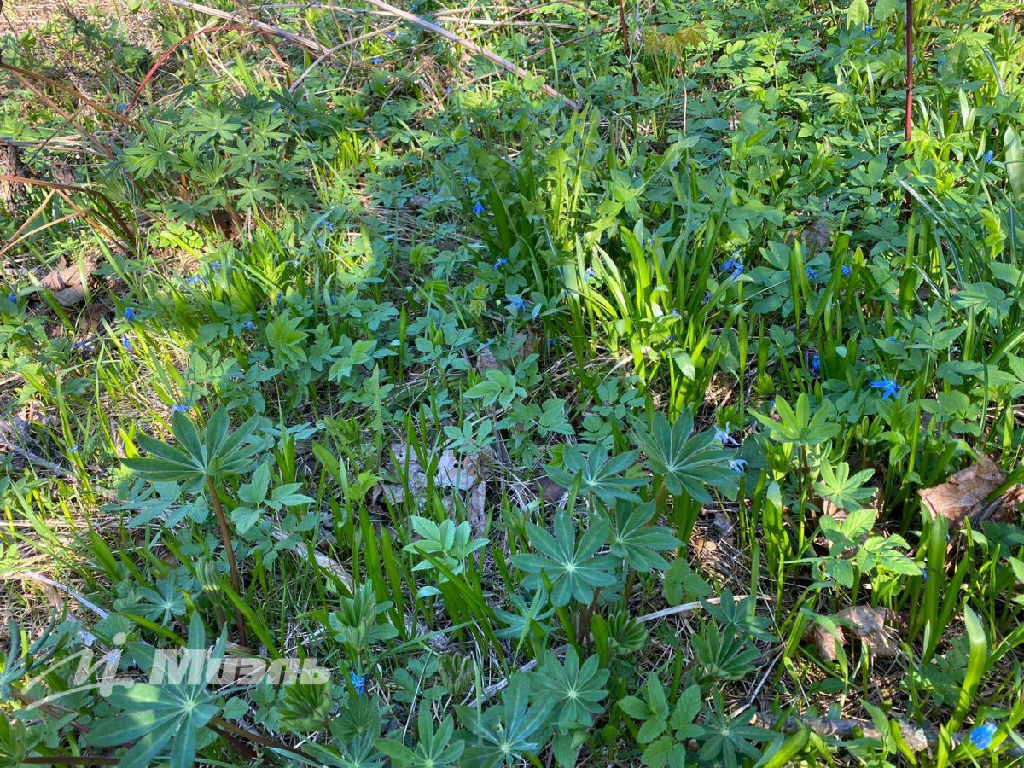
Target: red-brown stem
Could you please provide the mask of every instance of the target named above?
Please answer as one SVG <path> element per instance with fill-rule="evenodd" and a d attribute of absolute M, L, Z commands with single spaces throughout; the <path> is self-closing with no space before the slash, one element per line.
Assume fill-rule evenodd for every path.
<path fill-rule="evenodd" d="M 230 529 L 212 476 L 207 476 L 207 486 L 228 560 L 232 587 L 236 595 L 242 596 L 241 582 L 231 541 Z M 238 625 L 239 639 L 242 646 L 248 646 L 245 629 L 244 616 L 236 606 L 236 620 Z"/>
<path fill-rule="evenodd" d="M 906 76 L 905 132 L 905 141 L 909 143 L 911 139 L 912 121 L 913 79 L 914 49 L 913 10 L 913 0 L 906 0 L 906 14 L 905 39 L 907 63 Z M 908 146 L 908 156 L 910 151 Z"/>
<path fill-rule="evenodd" d="M 633 92 L 635 97 L 639 97 L 638 80 L 634 68 L 632 58 L 631 48 L 625 14 L 625 0 L 619 0 L 619 17 L 620 31 L 624 52 L 626 56 L 630 71 Z"/>

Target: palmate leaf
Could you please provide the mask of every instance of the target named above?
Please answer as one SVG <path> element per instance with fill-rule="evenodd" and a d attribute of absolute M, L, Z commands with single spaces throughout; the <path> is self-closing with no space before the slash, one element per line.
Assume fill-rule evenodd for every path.
<path fill-rule="evenodd" d="M 652 569 L 665 570 L 669 569 L 669 564 L 657 551 L 662 550 L 670 550 L 678 547 L 682 544 L 666 527 L 648 525 L 655 513 L 655 505 L 651 503 L 635 505 L 620 501 L 616 506 L 613 517 L 613 527 L 609 537 L 611 555 L 624 559 L 631 567 L 640 572 L 648 572 Z"/>
<path fill-rule="evenodd" d="M 503 692 L 501 706 L 493 706 L 482 712 L 475 708 L 459 707 L 457 711 L 465 727 L 477 737 L 477 743 L 467 748 L 463 756 L 463 765 L 484 767 L 519 765 L 527 754 L 536 754 L 542 746 L 538 739 L 542 728 L 546 723 L 553 704 L 542 699 L 529 706 L 529 684 L 525 675 L 517 673 L 513 675 L 508 686 Z"/>
<path fill-rule="evenodd" d="M 115 688 L 108 699 L 109 703 L 122 711 L 93 724 L 88 741 L 94 747 L 110 747 L 135 742 L 121 758 L 121 768 L 146 768 L 157 761 L 157 757 L 171 741 L 170 764 L 172 768 L 188 768 L 195 764 L 196 736 L 222 708 L 222 700 L 206 691 L 206 683 L 219 667 L 224 655 L 225 638 L 223 634 L 207 657 L 202 660 L 201 674 L 193 675 L 188 667 L 183 680 L 156 684 L 137 684 L 122 688 Z M 193 652 L 205 653 L 205 633 L 198 615 L 194 615 L 190 624 L 189 649 Z"/>
<path fill-rule="evenodd" d="M 598 656 L 592 655 L 581 666 L 576 650 L 570 646 L 566 652 L 564 664 L 550 651 L 546 652 L 535 682 L 538 687 L 549 694 L 548 698 L 556 709 L 555 718 L 559 728 L 589 727 L 593 721 L 593 717 L 603 709 L 602 701 L 607 697 L 608 692 L 605 687 L 609 676 L 609 671 L 600 668 Z"/>
<path fill-rule="evenodd" d="M 641 501 L 632 490 L 649 482 L 644 477 L 625 477 L 622 473 L 631 468 L 636 461 L 637 451 L 630 451 L 609 459 L 607 449 L 602 446 L 567 446 L 563 448 L 562 458 L 564 467 L 546 466 L 550 478 L 565 488 L 571 488 L 578 479 L 582 491 L 595 496 L 606 505 L 611 506 L 618 500 Z"/>
<path fill-rule="evenodd" d="M 528 575 L 523 581 L 530 590 L 544 587 L 544 576 L 551 582 L 551 603 L 556 607 L 566 606 L 571 598 L 588 605 L 593 599 L 595 589 L 613 585 L 616 581 L 614 558 L 607 555 L 595 555 L 607 539 L 608 524 L 601 518 L 593 519 L 577 546 L 571 516 L 563 509 L 555 515 L 553 536 L 537 525 L 528 526 L 528 541 L 540 554 L 517 554 L 512 559 L 513 564 Z"/>
<path fill-rule="evenodd" d="M 149 456 L 123 459 L 123 463 L 142 477 L 154 483 L 172 481 L 185 483 L 206 478 L 240 474 L 252 467 L 260 446 L 247 442 L 258 425 L 258 419 L 251 419 L 229 434 L 229 418 L 227 410 L 221 406 L 211 417 L 203 434 L 184 414 L 175 413 L 172 419 L 172 432 L 180 446 L 172 446 L 143 434 L 136 436 L 136 442 Z"/>
<path fill-rule="evenodd" d="M 678 496 L 685 492 L 695 500 L 702 503 L 709 503 L 712 499 L 705 486 L 717 487 L 730 486 L 735 482 L 736 473 L 728 466 L 735 453 L 716 447 L 717 438 L 713 429 L 691 436 L 693 429 L 693 415 L 688 411 L 684 411 L 671 426 L 662 414 L 656 414 L 652 428 L 649 433 L 637 433 L 636 437 L 648 460 L 648 465 L 653 473 L 663 478 L 666 487 L 673 496 Z"/>

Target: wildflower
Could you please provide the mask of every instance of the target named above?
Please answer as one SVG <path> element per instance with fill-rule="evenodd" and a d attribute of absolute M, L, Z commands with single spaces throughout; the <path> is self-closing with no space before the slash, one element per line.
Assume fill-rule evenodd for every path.
<path fill-rule="evenodd" d="M 221 263 L 219 260 L 215 260 L 211 263 L 210 267 L 212 271 L 219 271 L 221 268 Z"/>
<path fill-rule="evenodd" d="M 944 57 L 940 57 L 938 60 L 938 64 L 940 67 L 944 67 L 946 63 L 946 61 Z"/>
<path fill-rule="evenodd" d="M 873 31 L 873 27 L 870 25 L 865 25 L 864 30 L 865 34 L 871 35 Z"/>
<path fill-rule="evenodd" d="M 365 685 L 366 677 L 357 675 L 355 672 L 350 672 L 351 681 L 357 695 L 365 695 Z"/>
<path fill-rule="evenodd" d="M 588 283 L 596 279 L 597 275 L 596 271 L 592 268 L 587 268 L 584 274 L 584 280 Z"/>
<path fill-rule="evenodd" d="M 321 249 L 325 248 L 325 242 L 324 238 L 317 238 L 316 241 L 317 246 Z"/>
<path fill-rule="evenodd" d="M 917 58 L 915 54 L 913 57 L 912 55 L 912 63 L 915 64 L 917 63 Z"/>
<path fill-rule="evenodd" d="M 747 460 L 738 458 L 739 459 L 731 459 L 728 464 L 730 469 L 735 472 L 739 473 L 743 472 L 746 468 L 747 464 Z"/>
<path fill-rule="evenodd" d="M 124 309 L 124 319 L 129 322 L 133 322 L 136 318 L 136 314 L 134 310 L 130 305 Z"/>
<path fill-rule="evenodd" d="M 806 266 L 805 270 L 808 280 L 816 280 L 818 275 L 818 270 L 815 268 L 810 266 Z"/>
<path fill-rule="evenodd" d="M 132 352 L 133 346 L 130 339 L 128 335 L 123 335 L 121 339 L 121 343 L 124 350 L 128 352 Z"/>
<path fill-rule="evenodd" d="M 852 274 L 852 267 L 848 265 L 843 265 L 841 268 L 841 273 L 843 277 L 850 277 Z"/>
<path fill-rule="evenodd" d="M 371 63 L 375 65 L 380 65 L 382 62 L 382 57 L 380 56 L 375 56 L 371 59 Z"/>
<path fill-rule="evenodd" d="M 989 749 L 997 729 L 997 725 L 990 723 L 985 723 L 975 727 L 969 734 L 970 743 L 979 749 Z"/>
<path fill-rule="evenodd" d="M 13 304 L 17 304 L 17 297 L 16 293 L 12 290 L 10 290 L 7 297 L 9 302 Z"/>
<path fill-rule="evenodd" d="M 723 263 L 721 269 L 722 272 L 730 272 L 730 277 L 737 278 L 744 270 L 743 264 L 735 258 L 730 258 Z"/>
<path fill-rule="evenodd" d="M 727 421 L 724 428 L 714 427 L 714 436 L 723 446 L 733 446 L 737 445 L 737 441 L 730 435 L 730 425 Z"/>
<path fill-rule="evenodd" d="M 202 283 L 203 279 L 199 274 L 195 274 L 186 279 L 187 284 L 194 287 Z"/>
<path fill-rule="evenodd" d="M 509 305 L 513 313 L 517 313 L 521 310 L 525 310 L 525 303 L 521 296 L 514 296 L 510 298 Z"/>
<path fill-rule="evenodd" d="M 335 230 L 335 226 L 333 222 L 329 221 L 325 221 L 323 225 L 325 229 L 326 229 L 330 232 L 333 232 Z"/>
<path fill-rule="evenodd" d="M 820 356 L 816 353 L 812 355 L 810 362 L 810 368 L 812 373 L 816 374 L 820 373 L 821 365 Z"/>
<path fill-rule="evenodd" d="M 922 567 L 921 570 L 921 574 L 922 582 L 927 582 L 928 578 L 929 578 L 928 573 L 926 568 Z"/>
<path fill-rule="evenodd" d="M 249 320 L 243 325 L 243 329 L 247 331 L 255 331 L 256 327 L 253 321 Z"/>
<path fill-rule="evenodd" d="M 882 390 L 882 399 L 896 398 L 902 387 L 892 380 L 886 379 L 881 379 L 870 382 L 870 387 Z"/>
<path fill-rule="evenodd" d="M 985 164 L 992 164 L 994 156 L 992 150 L 987 150 L 983 157 Z"/>
<path fill-rule="evenodd" d="M 171 408 L 171 414 L 185 414 L 188 410 L 188 406 L 184 404 L 180 403 L 174 403 Z"/>
<path fill-rule="evenodd" d="M 707 290 L 702 300 L 702 304 L 705 305 L 709 303 L 712 297 L 711 291 Z"/>
<path fill-rule="evenodd" d="M 475 202 L 473 209 L 473 213 L 478 216 L 482 215 L 486 210 L 482 203 L 479 200 Z"/>
<path fill-rule="evenodd" d="M 496 261 L 494 266 L 496 270 L 502 266 L 508 263 L 508 259 L 503 257 L 499 257 Z"/>

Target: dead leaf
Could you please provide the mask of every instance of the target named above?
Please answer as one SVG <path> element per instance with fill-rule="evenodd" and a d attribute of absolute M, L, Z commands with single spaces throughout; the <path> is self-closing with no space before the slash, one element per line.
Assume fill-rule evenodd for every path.
<path fill-rule="evenodd" d="M 837 645 L 845 645 L 845 637 L 841 627 L 827 617 L 821 617 L 821 621 L 812 621 L 804 635 L 804 639 L 812 641 L 822 657 L 827 660 L 834 662 L 838 661 Z M 831 625 L 832 630 L 827 624 Z"/>
<path fill-rule="evenodd" d="M 40 281 L 42 286 L 52 292 L 61 306 L 71 306 L 81 302 L 85 296 L 85 286 L 83 275 L 87 281 L 97 265 L 95 259 L 87 256 L 80 264 L 67 265 L 66 261 L 62 259 L 58 266 L 45 275 Z"/>
<path fill-rule="evenodd" d="M 1005 477 L 996 465 L 984 454 L 979 454 L 976 463 L 953 474 L 942 484 L 918 491 L 923 503 L 934 515 L 945 517 L 954 531 L 961 526 L 964 519 L 979 509 L 987 497 L 997 489 L 1004 481 Z"/>
<path fill-rule="evenodd" d="M 476 366 L 478 371 L 482 373 L 488 370 L 496 370 L 499 366 L 498 361 L 489 346 L 481 350 L 476 359 Z"/>
<path fill-rule="evenodd" d="M 885 623 L 889 613 L 886 609 L 867 606 L 851 606 L 835 614 L 833 618 L 847 624 L 852 633 L 864 642 L 873 657 L 878 658 L 892 658 L 899 654 L 899 644 L 894 632 L 886 628 Z"/>
<path fill-rule="evenodd" d="M 442 453 L 437 462 L 432 485 L 438 489 L 453 489 L 457 491 L 468 491 L 482 484 L 487 469 L 482 454 L 467 454 L 460 457 L 453 451 L 447 450 Z M 392 445 L 391 449 L 397 460 L 397 466 L 403 471 L 408 460 L 408 488 L 414 497 L 419 495 L 428 485 L 428 477 L 416 456 L 406 445 L 400 443 Z M 404 503 L 406 497 L 405 488 L 403 484 L 381 484 L 380 490 L 392 504 Z"/>

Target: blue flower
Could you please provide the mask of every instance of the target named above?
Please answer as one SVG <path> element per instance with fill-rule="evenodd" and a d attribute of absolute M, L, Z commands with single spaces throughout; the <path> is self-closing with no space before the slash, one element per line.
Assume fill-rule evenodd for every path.
<path fill-rule="evenodd" d="M 333 232 L 335 230 L 335 226 L 333 222 L 329 221 L 325 221 L 323 225 L 329 232 Z"/>
<path fill-rule="evenodd" d="M 219 260 L 215 260 L 211 263 L 210 267 L 212 271 L 219 271 L 221 268 L 221 263 Z"/>
<path fill-rule="evenodd" d="M 12 290 L 10 290 L 7 297 L 9 302 L 13 304 L 17 304 L 17 297 L 16 293 Z"/>
<path fill-rule="evenodd" d="M 475 202 L 473 209 L 473 213 L 478 216 L 482 215 L 486 210 L 482 203 L 479 200 Z"/>
<path fill-rule="evenodd" d="M 355 672 L 350 672 L 350 676 L 352 684 L 358 696 L 359 695 L 365 695 L 365 687 L 366 677 L 357 675 Z"/>
<path fill-rule="evenodd" d="M 977 749 L 988 749 L 992 742 L 994 736 L 997 731 L 997 725 L 990 723 L 985 723 L 975 727 L 969 734 L 970 741 Z"/>
<path fill-rule="evenodd" d="M 132 352 L 133 346 L 130 339 L 128 335 L 123 335 L 121 339 L 121 343 L 124 350 L 128 352 Z"/>
<path fill-rule="evenodd" d="M 515 313 L 525 309 L 525 303 L 521 296 L 514 296 L 510 298 L 509 303 L 510 309 Z"/>
<path fill-rule="evenodd" d="M 124 319 L 129 322 L 135 321 L 136 315 L 134 310 L 130 305 L 124 309 Z"/>
<path fill-rule="evenodd" d="M 584 280 L 588 283 L 596 279 L 597 275 L 596 271 L 592 268 L 586 268 L 584 275 Z"/>
<path fill-rule="evenodd" d="M 816 374 L 820 373 L 821 366 L 821 362 L 820 357 L 816 352 L 811 358 L 810 362 L 810 366 L 812 373 Z"/>
<path fill-rule="evenodd" d="M 850 277 L 853 271 L 851 266 L 847 265 L 843 265 L 841 268 L 841 273 L 843 277 Z"/>
<path fill-rule="evenodd" d="M 317 238 L 316 241 L 317 246 L 321 249 L 325 248 L 325 240 L 322 238 Z"/>
<path fill-rule="evenodd" d="M 921 570 L 921 574 L 922 582 L 927 582 L 928 578 L 929 578 L 928 573 L 926 568 L 922 567 Z"/>
<path fill-rule="evenodd" d="M 734 258 L 730 258 L 722 264 L 721 271 L 724 272 L 730 272 L 730 277 L 737 278 L 744 270 L 743 264 L 738 260 Z"/>
<path fill-rule="evenodd" d="M 917 58 L 915 54 L 913 57 L 912 55 L 912 63 L 915 64 L 917 63 Z"/>
<path fill-rule="evenodd" d="M 881 379 L 870 382 L 870 387 L 882 390 L 882 399 L 896 398 L 902 387 L 892 380 L 886 379 Z"/>
<path fill-rule="evenodd" d="M 712 297 L 711 291 L 707 290 L 702 300 L 702 304 L 705 305 L 709 303 Z"/>
<path fill-rule="evenodd" d="M 818 272 L 816 268 L 809 266 L 805 266 L 805 271 L 807 276 L 809 280 L 817 280 Z"/>
<path fill-rule="evenodd" d="M 182 414 L 186 413 L 189 409 L 187 405 L 180 403 L 174 403 L 171 408 L 171 414 Z"/>
<path fill-rule="evenodd" d="M 203 282 L 203 278 L 199 274 L 195 274 L 186 279 L 187 284 L 193 287 L 199 285 Z"/>
<path fill-rule="evenodd" d="M 494 266 L 496 270 L 502 266 L 508 263 L 508 259 L 503 257 L 499 257 L 496 261 Z"/>
<path fill-rule="evenodd" d="M 382 57 L 380 56 L 375 56 L 371 59 L 371 63 L 375 65 L 380 65 L 382 62 Z"/>
<path fill-rule="evenodd" d="M 243 325 L 243 329 L 247 331 L 255 331 L 256 327 L 253 321 L 249 320 Z"/>
<path fill-rule="evenodd" d="M 729 468 L 733 471 L 740 473 L 744 471 L 748 463 L 745 459 L 738 458 L 736 459 L 731 459 L 729 462 Z"/>
<path fill-rule="evenodd" d="M 983 157 L 985 164 L 992 164 L 994 156 L 992 150 L 987 150 Z"/>
<path fill-rule="evenodd" d="M 724 446 L 733 446 L 737 445 L 737 441 L 730 435 L 730 424 L 726 422 L 724 429 L 716 426 L 714 428 L 714 437 Z"/>
<path fill-rule="evenodd" d="M 864 30 L 865 34 L 869 34 L 868 35 L 872 34 L 873 28 L 871 25 L 865 25 Z"/>
<path fill-rule="evenodd" d="M 940 57 L 938 60 L 938 64 L 940 67 L 944 67 L 946 63 L 946 61 L 944 57 Z"/>

